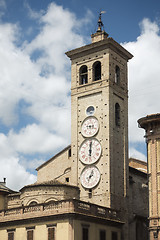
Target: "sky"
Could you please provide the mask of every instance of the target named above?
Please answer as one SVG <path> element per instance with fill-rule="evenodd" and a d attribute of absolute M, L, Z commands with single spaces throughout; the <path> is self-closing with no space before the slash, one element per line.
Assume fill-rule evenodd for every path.
<path fill-rule="evenodd" d="M 160 0 L 152 0 L 131 1 L 125 0 L 119 1 L 115 0 L 111 1 L 103 0 L 96 1 L 74 0 L 59 0 L 54 1 L 48 0 L 0 0 L 0 154 L 0 181 L 7 177 L 7 186 L 14 190 L 17 190 L 28 184 L 36 182 L 36 168 L 61 150 L 65 147 L 70 144 L 71 121 L 70 110 L 70 86 L 71 74 L 70 61 L 65 54 L 66 51 L 91 43 L 90 35 L 96 31 L 97 27 L 98 14 L 102 10 L 107 12 L 102 17 L 106 33 L 119 43 L 135 56 L 128 64 L 129 90 L 129 156 L 146 161 L 146 148 L 143 129 L 138 128 L 137 120 L 149 114 L 160 112 L 159 106 L 160 74 Z"/>

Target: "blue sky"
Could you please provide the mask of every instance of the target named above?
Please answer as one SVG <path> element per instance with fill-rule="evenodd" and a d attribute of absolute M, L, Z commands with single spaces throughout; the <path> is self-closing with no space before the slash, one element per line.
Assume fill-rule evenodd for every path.
<path fill-rule="evenodd" d="M 65 52 L 80 46 L 90 43 L 90 34 L 96 31 L 99 10 L 105 10 L 106 12 L 102 17 L 106 32 L 135 56 L 129 63 L 129 151 L 130 157 L 146 160 L 146 151 L 145 142 L 143 137 L 144 131 L 138 128 L 137 123 L 138 119 L 149 114 L 159 112 L 159 90 L 160 86 L 159 82 L 160 70 L 160 37 L 159 33 L 160 25 L 160 3 L 158 0 L 136 1 L 107 1 L 101 0 L 97 1 L 61 0 L 57 1 L 41 0 L 0 0 L 0 102 L 0 150 L 1 154 L 0 159 L 1 164 L 0 173 L 0 181 L 6 176 L 8 186 L 14 189 L 20 189 L 23 185 L 36 182 L 36 175 L 35 168 L 51 157 L 60 150 L 70 144 L 70 62 L 65 55 Z"/>

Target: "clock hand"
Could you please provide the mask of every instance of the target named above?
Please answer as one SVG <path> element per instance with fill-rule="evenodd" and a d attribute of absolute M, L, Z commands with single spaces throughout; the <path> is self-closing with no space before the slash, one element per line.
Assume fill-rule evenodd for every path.
<path fill-rule="evenodd" d="M 89 156 L 91 156 L 92 150 L 92 140 L 89 145 Z"/>
<path fill-rule="evenodd" d="M 89 182 L 91 178 L 94 174 L 94 171 L 92 170 L 88 178 L 88 182 Z"/>

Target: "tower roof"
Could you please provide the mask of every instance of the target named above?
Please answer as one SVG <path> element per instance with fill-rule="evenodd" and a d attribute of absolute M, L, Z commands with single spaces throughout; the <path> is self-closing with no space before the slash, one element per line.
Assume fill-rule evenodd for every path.
<path fill-rule="evenodd" d="M 148 115 L 145 117 L 139 119 L 138 121 L 139 127 L 146 129 L 149 127 L 147 126 L 151 124 L 149 123 L 156 123 L 160 124 L 160 113 L 156 113 L 158 114 L 154 114 Z"/>

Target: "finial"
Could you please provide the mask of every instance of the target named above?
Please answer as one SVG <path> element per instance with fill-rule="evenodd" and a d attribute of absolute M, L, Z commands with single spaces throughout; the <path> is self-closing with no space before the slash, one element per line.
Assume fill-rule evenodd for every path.
<path fill-rule="evenodd" d="M 104 25 L 101 19 L 101 15 L 106 12 L 104 11 L 100 11 L 98 22 L 98 27 L 97 32 L 102 32 L 102 27 L 103 29 L 104 31 Z"/>

